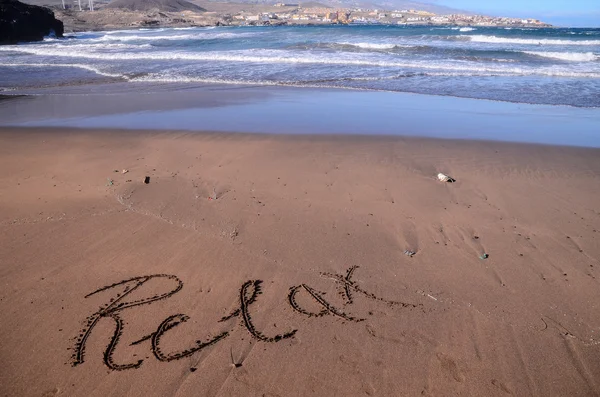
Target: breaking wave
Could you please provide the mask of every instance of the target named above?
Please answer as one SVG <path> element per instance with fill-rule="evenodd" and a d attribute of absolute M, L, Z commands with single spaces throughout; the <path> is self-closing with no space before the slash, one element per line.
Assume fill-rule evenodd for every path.
<path fill-rule="evenodd" d="M 600 72 L 581 72 L 559 67 L 516 67 L 512 68 L 500 67 L 484 67 L 477 64 L 466 64 L 461 62 L 443 61 L 432 62 L 427 60 L 419 61 L 403 61 L 379 60 L 375 58 L 341 56 L 319 55 L 315 54 L 299 55 L 297 53 L 279 50 L 264 50 L 259 52 L 255 50 L 193 53 L 172 51 L 164 52 L 148 52 L 96 53 L 39 48 L 23 46 L 6 46 L 0 48 L 0 52 L 8 51 L 55 57 L 74 58 L 113 61 L 134 60 L 144 60 L 167 61 L 179 60 L 188 61 L 208 61 L 273 64 L 312 64 L 383 67 L 392 68 L 414 68 L 428 70 L 434 70 L 488 72 L 506 75 L 533 75 L 590 78 L 600 78 Z"/>
<path fill-rule="evenodd" d="M 554 104 L 570 104 L 583 107 L 600 106 L 597 94 L 600 89 L 600 29 L 540 29 L 455 26 L 441 27 L 347 26 L 325 27 L 289 27 L 179 28 L 72 33 L 64 39 L 47 39 L 41 42 L 16 45 L 0 46 L 0 86 L 27 87 L 42 83 L 50 85 L 97 83 L 112 79 L 139 84 L 143 82 L 160 82 L 274 85 L 334 85 L 338 88 L 381 89 L 396 91 L 415 91 L 440 95 L 451 94 L 481 98 L 512 99 Z M 47 72 L 53 79 L 46 79 Z"/>
<path fill-rule="evenodd" d="M 90 65 L 84 64 L 67 64 L 53 63 L 49 64 L 43 63 L 38 64 L 34 63 L 0 63 L 0 67 L 36 67 L 43 68 L 52 67 L 73 68 L 77 68 L 87 70 L 95 73 L 102 76 L 110 77 L 119 78 L 127 80 L 127 76 L 121 74 L 105 72 L 96 67 Z"/>
<path fill-rule="evenodd" d="M 571 45 L 575 46 L 595 46 L 600 45 L 600 40 L 572 40 L 550 39 L 534 39 L 512 38 L 481 35 L 471 35 L 467 36 L 456 36 L 463 39 L 473 41 L 471 42 L 488 43 L 511 44 L 538 45 L 563 45 L 567 46 Z"/>
<path fill-rule="evenodd" d="M 566 61 L 581 62 L 589 62 L 599 60 L 600 56 L 596 55 L 591 52 L 582 53 L 572 52 L 549 52 L 527 51 L 523 51 L 523 53 L 540 57 L 557 59 Z"/>
<path fill-rule="evenodd" d="M 367 42 L 359 43 L 346 42 L 336 43 L 336 44 L 348 46 L 352 46 L 364 49 L 372 49 L 381 50 L 401 48 L 413 48 L 416 46 L 406 45 L 393 44 L 381 43 L 365 43 Z"/>
<path fill-rule="evenodd" d="M 107 34 L 103 36 L 95 38 L 89 38 L 88 41 L 152 41 L 167 40 L 171 41 L 178 40 L 203 40 L 226 39 L 233 39 L 253 36 L 253 33 L 218 33 L 198 32 L 200 33 L 172 35 L 147 35 L 143 34 L 139 35 L 123 35 Z"/>

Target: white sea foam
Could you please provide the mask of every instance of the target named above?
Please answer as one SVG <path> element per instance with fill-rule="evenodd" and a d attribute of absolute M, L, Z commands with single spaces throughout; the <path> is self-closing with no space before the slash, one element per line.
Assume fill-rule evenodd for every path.
<path fill-rule="evenodd" d="M 458 73 L 432 72 L 426 73 L 417 73 L 380 77 L 357 77 L 334 79 L 313 80 L 301 81 L 282 81 L 260 80 L 227 79 L 221 78 L 211 78 L 164 73 L 154 74 L 131 78 L 131 82 L 193 83 L 229 84 L 244 85 L 269 85 L 278 86 L 276 85 L 307 87 L 322 87 L 327 83 L 341 83 L 350 81 L 354 81 L 358 82 L 362 81 L 369 82 L 394 80 L 409 77 L 421 77 L 432 76 L 453 77 L 472 76 L 472 74 Z M 478 74 L 478 76 L 493 76 L 494 74 L 485 73 L 483 74 Z M 337 85 L 334 87 L 341 87 Z"/>
<path fill-rule="evenodd" d="M 185 34 L 159 35 L 142 34 L 130 35 L 118 35 L 111 32 L 99 37 L 84 39 L 92 42 L 103 41 L 148 41 L 171 40 L 200 40 L 223 39 L 232 39 L 252 36 L 256 34 L 250 32 L 242 33 L 223 33 L 201 32 Z"/>
<path fill-rule="evenodd" d="M 591 52 L 582 53 L 578 52 L 552 52 L 524 51 L 524 53 L 540 57 L 557 59 L 566 61 L 581 62 L 589 62 L 599 60 L 600 56 L 595 54 Z"/>
<path fill-rule="evenodd" d="M 453 27 L 449 29 L 462 32 L 468 32 L 477 30 L 477 28 L 471 27 L 462 27 L 456 26 L 458 27 Z"/>
<path fill-rule="evenodd" d="M 79 40 L 90 42 L 99 42 L 107 41 L 111 42 L 116 41 L 148 41 L 171 40 L 203 40 L 226 39 L 233 39 L 253 36 L 257 34 L 251 32 L 239 33 L 228 33 L 230 32 L 218 33 L 208 32 L 198 32 L 182 34 L 166 34 L 158 35 L 142 33 L 138 34 L 127 34 L 129 35 L 117 34 L 123 32 L 107 32 L 101 36 L 97 37 L 78 37 Z"/>
<path fill-rule="evenodd" d="M 461 62 L 446 61 L 389 61 L 371 58 L 323 54 L 298 55 L 297 53 L 278 50 L 263 50 L 259 52 L 255 50 L 191 53 L 170 51 L 166 52 L 151 52 L 93 53 L 78 51 L 71 51 L 67 49 L 55 49 L 37 48 L 26 46 L 0 46 L 0 52 L 19 52 L 44 56 L 75 58 L 112 61 L 131 60 L 184 61 L 229 62 L 275 64 L 312 64 L 364 66 L 398 68 L 408 68 L 465 72 L 469 71 L 479 73 L 483 72 L 496 73 L 500 75 L 532 75 L 555 76 L 587 78 L 600 78 L 600 72 L 592 71 L 575 71 L 569 68 L 559 67 L 504 67 Z"/>
<path fill-rule="evenodd" d="M 373 77 L 352 77 L 336 79 L 331 80 L 338 81 L 374 81 L 393 80 L 402 78 L 419 77 L 457 77 L 488 76 L 495 76 L 498 74 L 487 72 L 430 72 L 425 72 L 407 73 L 390 76 L 386 76 L 382 77 L 381 76 Z"/>
<path fill-rule="evenodd" d="M 112 42 L 92 43 L 76 43 L 54 42 L 56 43 L 40 44 L 30 44 L 31 47 L 38 48 L 45 48 L 68 49 L 82 49 L 94 51 L 111 50 L 131 50 L 149 48 L 153 47 L 149 44 L 128 44 Z"/>
<path fill-rule="evenodd" d="M 0 66 L 9 67 L 30 67 L 49 68 L 53 67 L 74 68 L 84 69 L 95 73 L 102 76 L 118 78 L 129 79 L 124 75 L 115 73 L 111 73 L 103 71 L 93 66 L 85 64 L 71 64 L 49 63 L 38 63 L 40 64 L 32 63 L 0 63 Z"/>
<path fill-rule="evenodd" d="M 361 42 L 359 43 L 345 42 L 338 43 L 342 45 L 354 46 L 359 48 L 368 49 L 377 49 L 381 50 L 399 48 L 412 48 L 415 46 L 383 43 L 373 43 Z"/>
<path fill-rule="evenodd" d="M 591 46 L 600 45 L 600 40 L 572 40 L 550 39 L 534 39 L 512 38 L 482 35 L 470 35 L 468 36 L 457 36 L 459 37 L 474 42 L 487 43 L 510 44 L 539 45 L 561 45 L 570 46 L 568 45 L 577 46 Z"/>
<path fill-rule="evenodd" d="M 368 43 L 343 43 L 341 44 L 352 45 L 360 48 L 369 49 L 392 49 L 396 47 L 394 44 L 388 44 Z"/>
<path fill-rule="evenodd" d="M 183 35 L 153 35 L 155 36 L 147 35 L 106 35 L 101 37 L 88 39 L 90 41 L 146 41 L 169 40 L 181 40 L 192 39 L 197 35 L 191 34 L 187 34 Z"/>
<path fill-rule="evenodd" d="M 205 78 L 181 75 L 177 74 L 170 75 L 168 74 L 149 74 L 149 75 L 137 77 L 130 79 L 131 82 L 174 83 L 198 83 L 221 84 L 252 85 L 279 85 L 284 83 L 279 82 L 260 80 L 223 79 L 221 78 Z"/>
<path fill-rule="evenodd" d="M 110 31 L 92 32 L 81 32 L 75 33 L 75 36 L 79 36 L 84 34 L 97 33 L 101 33 L 107 35 L 118 34 L 129 33 L 150 32 L 161 32 L 165 30 L 164 28 L 153 29 L 147 28 L 139 28 L 139 29 L 117 30 Z"/>

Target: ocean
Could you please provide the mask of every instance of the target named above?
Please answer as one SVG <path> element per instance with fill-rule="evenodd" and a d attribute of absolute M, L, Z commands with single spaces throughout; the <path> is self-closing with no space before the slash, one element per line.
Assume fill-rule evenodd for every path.
<path fill-rule="evenodd" d="M 564 105 L 579 107 L 600 107 L 600 29 L 549 29 L 515 28 L 352 25 L 344 26 L 220 27 L 208 28 L 156 29 L 74 33 L 63 39 L 47 39 L 40 43 L 0 46 L 0 92 L 9 93 L 18 89 L 78 85 L 119 81 L 141 89 L 149 83 L 211 83 L 245 85 L 271 85 L 338 88 L 361 90 L 404 92 L 537 104 Z"/>

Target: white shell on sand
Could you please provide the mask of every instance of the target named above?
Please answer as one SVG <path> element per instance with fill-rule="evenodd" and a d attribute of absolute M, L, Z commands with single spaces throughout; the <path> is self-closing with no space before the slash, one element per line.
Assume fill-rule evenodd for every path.
<path fill-rule="evenodd" d="M 445 182 L 451 181 L 452 179 L 451 177 L 442 173 L 438 173 L 438 175 L 437 176 L 440 181 Z"/>

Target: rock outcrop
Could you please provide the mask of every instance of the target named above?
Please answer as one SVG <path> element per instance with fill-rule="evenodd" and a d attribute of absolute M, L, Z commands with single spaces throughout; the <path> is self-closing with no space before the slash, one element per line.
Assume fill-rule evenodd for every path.
<path fill-rule="evenodd" d="M 62 37 L 64 30 L 63 23 L 55 18 L 53 13 L 50 9 L 43 7 L 25 4 L 16 0 L 0 0 L 0 44 L 14 44 L 18 42 L 37 41 L 43 40 L 44 36 L 54 35 L 57 37 Z"/>

